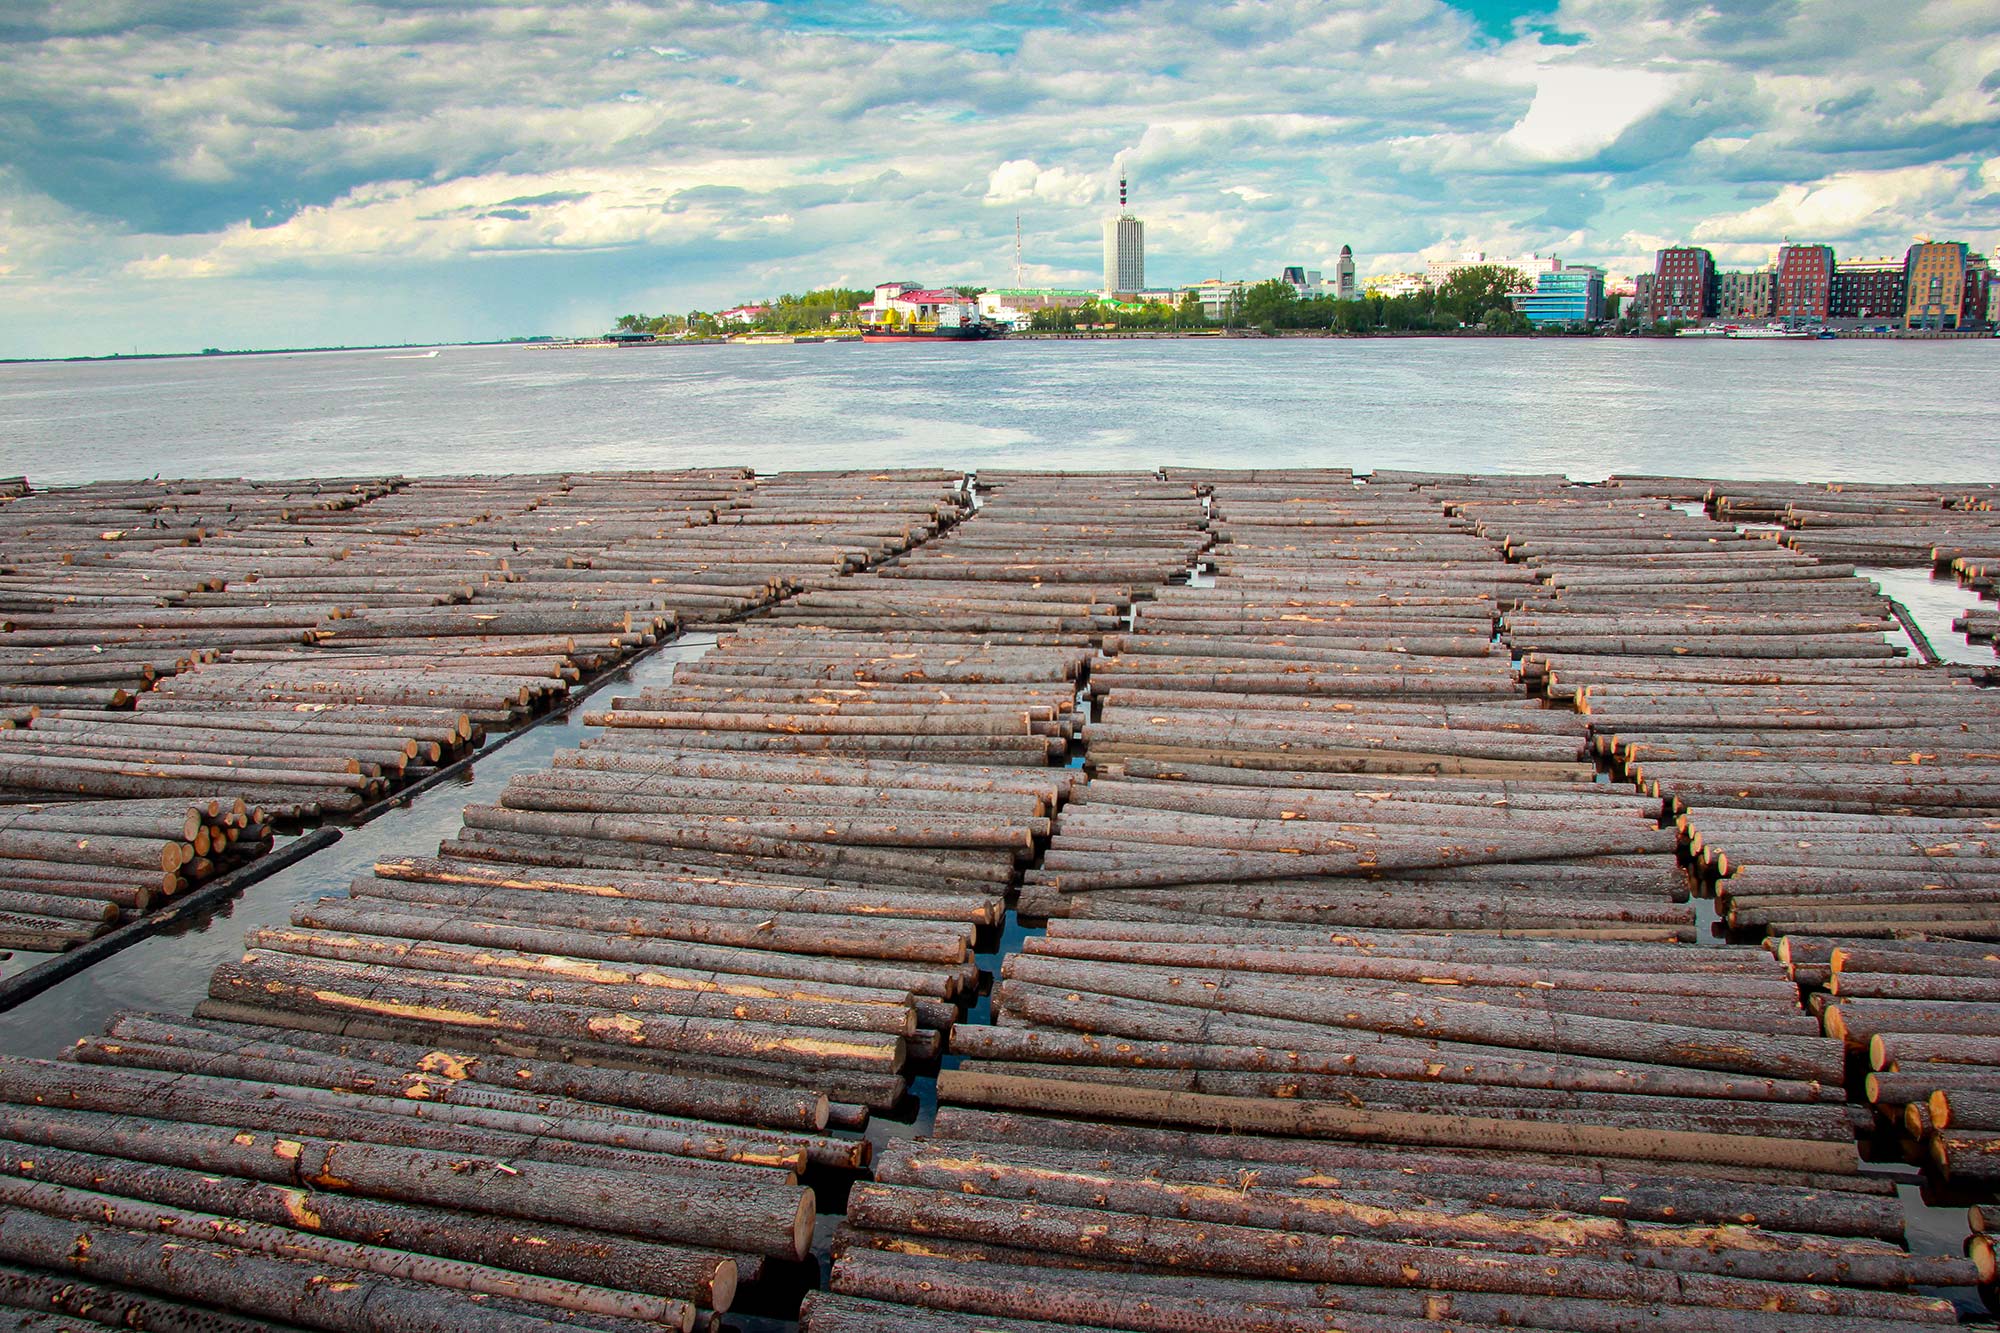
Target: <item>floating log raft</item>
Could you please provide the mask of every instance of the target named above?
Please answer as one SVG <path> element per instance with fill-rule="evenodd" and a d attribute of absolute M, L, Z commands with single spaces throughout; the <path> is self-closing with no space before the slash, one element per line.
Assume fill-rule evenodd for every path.
<path fill-rule="evenodd" d="M 1775 524 L 1784 545 L 1824 560 L 1839 560 L 1874 566 L 1929 566 L 1938 546 L 1991 544 L 2000 539 L 2000 517 L 1992 512 L 1994 489 L 1988 485 L 1892 485 L 1843 483 L 1837 486 L 1779 486 L 1769 483 L 1717 483 L 1706 498 L 1712 512 L 1731 521 Z"/>
<path fill-rule="evenodd" d="M 1884 1127 L 1898 1134 L 1911 1159 L 1939 1178 L 1990 1190 L 2000 1175 L 2000 1017 L 2000 947 L 1975 940 L 1909 932 L 1900 937 L 1879 937 L 1841 923 L 1822 934 L 1797 933 L 1771 937 L 1766 944 L 1810 996 L 1827 1035 L 1840 1040 L 1869 1071 L 1862 1089 Z M 1975 1246 L 1984 1281 L 1992 1281 L 1993 1249 L 1982 1237 Z M 1975 1213 L 1975 1231 L 1983 1231 L 1987 1219 Z"/>
<path fill-rule="evenodd" d="M 1191 485 L 1132 474 L 1074 475 L 988 472 L 979 474 L 980 489 L 989 493 L 975 523 L 966 525 L 947 542 L 928 545 L 882 572 L 884 579 L 939 581 L 949 584 L 1082 585 L 1123 590 L 1126 603 L 1136 591 L 1182 576 L 1210 541 L 1202 500 Z"/>
<path fill-rule="evenodd" d="M 764 481 L 727 471 L 502 478 L 372 479 L 351 483 L 117 483 L 30 495 L 0 514 L 0 708 L 13 707 L 0 731 L 0 812 L 11 802 L 71 801 L 103 821 L 106 803 L 132 802 L 131 821 L 162 796 L 247 803 L 260 811 L 259 837 L 228 839 L 229 856 L 187 855 L 137 885 L 101 822 L 88 868 L 117 875 L 44 872 L 0 901 L 0 935 L 20 947 L 58 948 L 106 929 L 118 914 L 216 873 L 259 847 L 263 826 L 351 816 L 563 701 L 579 681 L 657 642 L 684 621 L 725 619 L 905 551 L 955 523 L 966 497 L 951 474 L 811 475 Z M 115 908 L 68 889 L 110 879 Z M 727 525 L 720 542 L 698 535 Z"/>
<path fill-rule="evenodd" d="M 83 801 L 55 804 L 0 805 L 0 948 L 56 953 L 109 931 L 128 917 L 189 888 L 246 864 L 274 845 L 266 814 L 234 797 Z"/>
<path fill-rule="evenodd" d="M 1901 1221 L 1887 1187 L 1851 1171 L 1697 1161 L 1674 1165 L 1570 1145 L 1542 1151 L 1395 1141 L 1395 1129 L 1419 1116 L 1380 1119 L 1381 1137 L 1351 1138 L 1359 1113 L 1331 1114 L 1318 1135 L 1297 1136 L 1323 1104 L 1290 1103 L 1283 1122 L 1208 1115 L 1209 1098 L 1129 1095 L 1114 1112 L 1129 1123 L 1077 1122 L 1067 1116 L 1106 1105 L 1077 1084 L 946 1071 L 935 1135 L 892 1146 L 877 1167 L 878 1183 L 856 1188 L 835 1244 L 831 1297 L 808 1303 L 806 1330 L 964 1326 L 996 1317 L 1052 1321 L 1040 1326 L 1164 1330 L 1186 1327 L 1433 1327 L 1436 1321 L 1480 1327 L 1607 1328 L 1644 1306 L 1649 1328 L 1918 1328 L 1956 1321 L 1952 1306 L 1915 1288 L 1969 1282 L 1974 1266 L 1964 1259 L 1916 1257 L 1892 1242 Z M 1052 1092 L 1047 1119 L 1008 1104 Z"/>
<path fill-rule="evenodd" d="M 73 613 L 45 600 L 60 571 L 34 561 L 0 597 L 0 681 L 89 694 L 16 705 L 19 755 L 67 770 L 88 802 L 0 805 L 0 863 L 78 865 L 95 885 L 229 842 L 223 813 L 72 822 L 169 776 L 385 793 L 563 697 L 586 677 L 688 624 L 725 630 L 713 650 L 590 714 L 585 742 L 465 810 L 460 829 L 250 932 L 193 1017 L 125 1012 L 58 1062 L 0 1062 L 0 1307 L 54 1309 L 50 1277 L 86 1286 L 125 1322 L 173 1324 L 201 1304 L 255 1323 L 629 1330 L 712 1326 L 749 1284 L 807 1254 L 822 1180 L 848 1199 L 830 1282 L 801 1312 L 810 1331 L 1514 1327 L 1583 1330 L 1912 1329 L 1956 1320 L 1938 1293 L 1991 1278 L 1995 1258 L 1911 1254 L 1893 1185 L 1860 1170 L 1855 1136 L 1892 1114 L 1919 1156 L 1966 1188 L 2000 1162 L 2000 975 L 1980 934 L 1996 822 L 1977 692 L 1895 653 L 1882 598 L 1850 569 L 1692 512 L 1710 485 L 1645 479 L 1577 488 L 1555 477 L 1183 471 L 1118 476 L 678 473 L 363 481 L 326 489 L 129 485 L 19 519 L 92 583 Z M 1873 530 L 1822 513 L 1982 513 L 1977 488 L 1952 497 L 1796 495 L 1801 533 Z M 1739 931 L 1793 929 L 1775 951 L 1697 946 L 1695 895 L 1715 882 Z M 948 1052 L 930 1133 L 863 1137 Z M 980 1012 L 981 949 L 1028 919 Z M 95 669 L 68 634 L 129 633 Z M 1845 1084 L 1881 1048 L 1863 1107 Z M 142 560 L 162 589 L 129 595 Z"/>

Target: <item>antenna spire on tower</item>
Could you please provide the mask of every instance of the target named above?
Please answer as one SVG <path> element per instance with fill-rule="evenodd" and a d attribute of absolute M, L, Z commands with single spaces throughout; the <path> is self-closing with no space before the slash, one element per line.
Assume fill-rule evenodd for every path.
<path fill-rule="evenodd" d="M 1119 191 L 1119 202 L 1121 211 L 1126 210 L 1128 202 L 1128 195 L 1127 178 L 1121 173 Z"/>

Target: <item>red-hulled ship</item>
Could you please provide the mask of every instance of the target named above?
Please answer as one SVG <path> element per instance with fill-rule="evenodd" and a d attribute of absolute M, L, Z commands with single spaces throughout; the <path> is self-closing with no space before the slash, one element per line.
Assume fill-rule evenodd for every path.
<path fill-rule="evenodd" d="M 930 289 L 909 282 L 878 283 L 874 299 L 858 308 L 862 342 L 958 342 L 984 340 L 998 336 L 1001 330 L 979 318 L 976 301 L 951 288 Z"/>

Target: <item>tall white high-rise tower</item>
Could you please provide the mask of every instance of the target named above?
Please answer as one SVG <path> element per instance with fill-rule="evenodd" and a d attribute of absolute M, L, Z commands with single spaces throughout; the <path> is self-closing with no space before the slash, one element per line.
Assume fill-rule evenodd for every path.
<path fill-rule="evenodd" d="M 1109 295 L 1136 293 L 1144 288 L 1144 256 L 1143 223 L 1129 212 L 1127 180 L 1120 176 L 1119 216 L 1106 219 L 1104 226 L 1104 292 Z"/>
<path fill-rule="evenodd" d="M 1356 296 L 1356 270 L 1350 245 L 1342 245 L 1336 269 L 1336 298 L 1342 300 L 1353 300 Z"/>

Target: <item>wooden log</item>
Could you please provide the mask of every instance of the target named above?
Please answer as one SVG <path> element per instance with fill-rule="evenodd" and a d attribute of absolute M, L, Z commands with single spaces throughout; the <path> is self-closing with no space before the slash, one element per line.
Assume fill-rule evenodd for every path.
<path fill-rule="evenodd" d="M 801 1303 L 799 1327 L 803 1333 L 960 1333 L 968 1327 L 965 1315 L 954 1311 L 937 1311 L 819 1291 L 808 1292 Z M 1095 1323 L 1090 1325 L 980 1315 L 975 1327 L 983 1333 L 1137 1333 L 1137 1326 Z"/>
<path fill-rule="evenodd" d="M 209 1307 L 167 1300 L 130 1289 L 80 1281 L 72 1274 L 43 1272 L 0 1263 L 0 1305 L 8 1306 L 9 1326 L 27 1333 L 50 1333 L 79 1324 L 126 1329 L 145 1329 L 163 1333 L 270 1333 L 274 1326 L 266 1321 L 222 1313 Z M 78 1323 L 65 1325 L 65 1317 Z"/>
<path fill-rule="evenodd" d="M 30 1209 L 53 1218 L 90 1222 L 146 1233 L 157 1233 L 267 1256 L 334 1266 L 459 1292 L 497 1296 L 583 1315 L 653 1323 L 686 1330 L 692 1327 L 693 1307 L 690 1302 L 511 1272 L 497 1268 L 300 1231 L 289 1227 L 167 1206 L 122 1196 L 16 1177 L 0 1176 L 0 1209 Z"/>
<path fill-rule="evenodd" d="M 525 1229 L 500 1218 L 464 1210 L 442 1211 L 409 1204 L 243 1179 L 17 1143 L 0 1158 L 0 1171 L 15 1176 L 354 1241 L 373 1242 L 392 1234 L 399 1246 L 421 1253 L 577 1282 L 685 1300 L 706 1308 L 728 1310 L 736 1289 L 736 1262 L 722 1253 L 653 1243 L 609 1232 L 541 1223 Z"/>
<path fill-rule="evenodd" d="M 1828 1035 L 1843 1040 L 1850 1049 L 1864 1050 L 1876 1033 L 1980 1036 L 2000 1039 L 2000 1004 L 1961 1003 L 1890 1000 L 1847 1000 L 1828 1005 L 1821 1016 Z"/>
<path fill-rule="evenodd" d="M 223 1304 L 258 1318 L 331 1330 L 364 1330 L 368 1333 L 428 1333 L 449 1327 L 480 1333 L 557 1333 L 564 1324 L 496 1302 L 478 1304 L 429 1284 L 314 1263 L 262 1255 L 224 1245 L 169 1238 L 100 1223 L 72 1222 L 17 1208 L 0 1213 L 0 1258 L 32 1267 L 82 1273 L 88 1277 L 184 1300 Z"/>
<path fill-rule="evenodd" d="M 529 1033 L 687 1053 L 787 1061 L 807 1067 L 895 1070 L 905 1057 L 905 1039 L 891 1034 L 822 1030 L 786 1025 L 675 1017 L 651 1013 L 463 993 L 455 988 L 386 976 L 362 980 L 338 969 L 310 969 L 301 960 L 278 969 L 264 964 L 221 964 L 212 975 L 208 994 L 215 1000 L 233 1000 L 302 1013 L 330 1013 L 416 1019 L 450 1028 Z"/>
<path fill-rule="evenodd" d="M 112 865 L 134 869 L 176 871 L 192 857 L 191 848 L 181 841 L 122 837 L 114 835 L 81 836 L 16 828 L 0 832 L 0 866 L 11 860 L 72 862 L 95 865 Z"/>
<path fill-rule="evenodd" d="M 863 1184 L 851 1195 L 849 1221 L 868 1229 L 969 1239 L 1000 1236 L 1012 1245 L 1178 1269 L 1310 1281 L 1697 1305 L 1734 1309 L 1901 1319 L 1936 1317 L 1937 1304 L 1927 1299 L 1887 1292 L 1801 1286 L 1702 1274 L 1658 1272 L 1594 1258 L 1501 1255 L 1343 1238 L 1310 1241 L 1280 1232 L 1134 1216 L 1101 1209 L 1047 1206 Z"/>
<path fill-rule="evenodd" d="M 253 1056 L 355 1060 L 414 1075 L 573 1098 L 671 1115 L 683 1115 L 774 1129 L 821 1131 L 828 1125 L 829 1107 L 825 1094 L 681 1076 L 624 1071 L 615 1073 L 574 1064 L 384 1041 L 324 1037 L 316 1033 L 121 1013 L 108 1022 L 105 1039 Z"/>
<path fill-rule="evenodd" d="M 239 1130 L 130 1116 L 19 1106 L 0 1107 L 0 1135 L 24 1142 L 324 1190 L 566 1225 L 602 1228 L 608 1219 L 626 1234 L 683 1244 L 708 1245 L 784 1258 L 803 1256 L 813 1221 L 813 1193 L 807 1188 L 708 1180 L 695 1192 L 663 1191 L 656 1180 L 628 1172 L 333 1139 L 310 1135 Z"/>
<path fill-rule="evenodd" d="M 1509 1146 L 1529 1152 L 1625 1157 L 1661 1161 L 1705 1161 L 1754 1165 L 1778 1165 L 1800 1170 L 1838 1172 L 1854 1169 L 1855 1158 L 1852 1144 L 1498 1120 L 1487 1117 L 1429 1116 L 1352 1110 L 1339 1104 L 1201 1095 L 982 1074 L 954 1068 L 939 1074 L 940 1097 L 955 1102 L 982 1106 L 1023 1107 L 1243 1132 L 1277 1132 L 1307 1137 L 1466 1147 Z"/>

